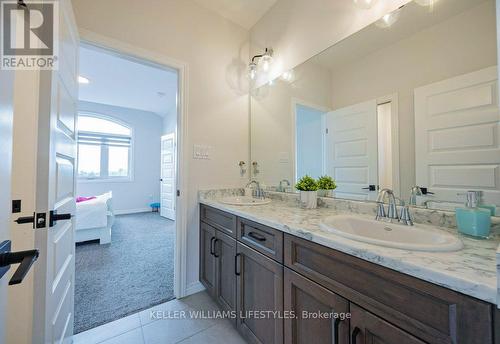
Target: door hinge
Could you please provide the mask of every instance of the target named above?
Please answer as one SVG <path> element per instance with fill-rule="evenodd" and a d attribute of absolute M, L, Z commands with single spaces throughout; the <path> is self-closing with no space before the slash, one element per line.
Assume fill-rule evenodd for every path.
<path fill-rule="evenodd" d="M 329 132 L 328 128 L 326 128 L 325 133 L 328 134 Z"/>
<path fill-rule="evenodd" d="M 177 197 L 179 197 L 181 193 L 180 194 L 180 190 L 177 190 Z"/>

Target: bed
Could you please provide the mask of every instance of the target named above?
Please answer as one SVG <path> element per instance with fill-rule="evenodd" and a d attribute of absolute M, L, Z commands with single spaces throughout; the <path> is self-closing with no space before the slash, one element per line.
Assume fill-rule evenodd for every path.
<path fill-rule="evenodd" d="M 100 244 L 107 244 L 111 242 L 111 232 L 114 221 L 114 216 L 112 204 L 112 191 L 99 195 L 92 199 L 76 203 L 76 226 L 75 243 L 93 240 L 99 240 Z"/>

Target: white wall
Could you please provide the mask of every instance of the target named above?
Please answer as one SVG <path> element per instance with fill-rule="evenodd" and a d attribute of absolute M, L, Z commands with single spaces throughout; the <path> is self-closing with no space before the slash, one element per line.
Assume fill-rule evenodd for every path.
<path fill-rule="evenodd" d="M 415 184 L 415 165 L 413 91 L 418 87 L 497 64 L 496 34 L 494 1 L 488 1 L 439 24 L 431 27 L 344 66 L 333 72 L 332 83 L 332 107 L 336 109 L 367 100 L 395 93 L 398 94 L 399 122 L 401 194 L 406 199 L 409 195 L 410 188 Z"/>
<path fill-rule="evenodd" d="M 280 0 L 251 28 L 251 55 L 261 54 L 265 47 L 272 47 L 275 52 L 275 58 L 268 77 L 272 79 L 282 73 L 295 67 L 320 52 L 380 18 L 385 14 L 394 10 L 410 0 L 377 1 L 373 8 L 369 10 L 356 8 L 352 0 Z M 266 80 L 269 80 L 267 76 L 257 82 L 258 86 Z"/>
<path fill-rule="evenodd" d="M 98 195 L 109 191 L 113 191 L 113 203 L 114 209 L 118 214 L 149 210 L 149 203 L 154 202 L 159 202 L 160 174 L 160 141 L 162 133 L 163 118 L 155 113 L 107 105 L 80 101 L 77 110 L 82 113 L 86 112 L 104 115 L 118 120 L 130 126 L 133 132 L 132 159 L 132 180 L 107 182 L 97 181 L 87 181 L 77 180 L 77 196 L 89 196 Z"/>
<path fill-rule="evenodd" d="M 188 247 L 185 253 L 187 261 L 187 287 L 198 286 L 198 262 L 199 216 L 197 197 L 198 188 L 243 186 L 248 177 L 240 178 L 238 161 L 248 159 L 248 100 L 246 76 L 246 66 L 248 62 L 248 31 L 229 21 L 187 0 L 154 0 L 146 2 L 131 0 L 108 0 L 104 1 L 72 0 L 79 29 L 84 29 L 160 55 L 188 63 L 188 92 L 187 96 L 188 118 L 188 134 L 186 145 L 189 153 L 188 190 L 181 190 L 187 194 L 188 201 L 187 236 Z M 191 158 L 193 144 L 202 144 L 212 146 L 210 160 L 195 160 Z"/>

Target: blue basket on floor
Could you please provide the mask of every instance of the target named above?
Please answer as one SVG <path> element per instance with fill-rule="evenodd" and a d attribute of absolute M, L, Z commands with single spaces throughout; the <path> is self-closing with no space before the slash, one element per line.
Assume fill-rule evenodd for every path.
<path fill-rule="evenodd" d="M 155 203 L 150 203 L 150 207 L 152 208 L 152 212 L 158 212 L 160 207 L 160 203 L 158 202 L 153 202 Z"/>

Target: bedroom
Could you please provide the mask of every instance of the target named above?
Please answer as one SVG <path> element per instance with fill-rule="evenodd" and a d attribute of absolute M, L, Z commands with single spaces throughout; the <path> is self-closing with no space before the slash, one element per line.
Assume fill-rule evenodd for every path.
<path fill-rule="evenodd" d="M 177 70 L 115 53 L 92 45 L 82 44 L 80 50 L 78 121 L 77 216 L 75 238 L 76 243 L 75 276 L 75 333 L 87 330 L 130 314 L 173 299 L 175 228 L 174 190 L 175 180 L 175 138 L 177 115 Z"/>

